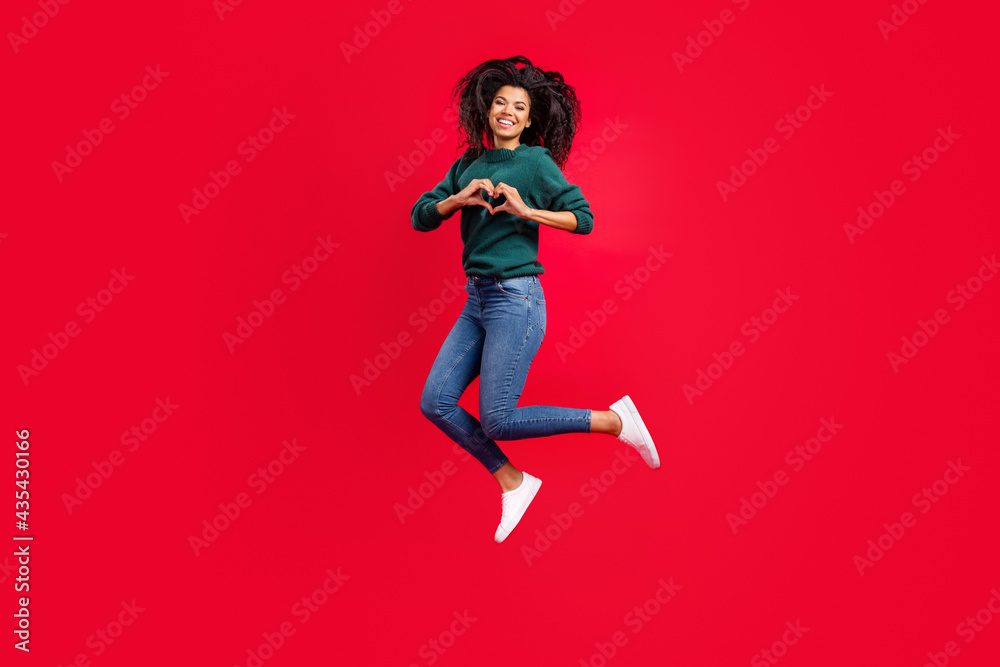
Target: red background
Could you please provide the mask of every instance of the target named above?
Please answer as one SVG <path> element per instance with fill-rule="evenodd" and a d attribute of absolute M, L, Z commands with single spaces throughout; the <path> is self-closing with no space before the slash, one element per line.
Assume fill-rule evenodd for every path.
<path fill-rule="evenodd" d="M 3 9 L 6 169 L 0 264 L 5 291 L 4 426 L 31 430 L 31 657 L 5 645 L 3 664 L 252 665 L 268 634 L 281 648 L 263 651 L 264 665 L 770 664 L 760 652 L 775 651 L 783 665 L 924 665 L 931 654 L 960 667 L 998 664 L 1000 620 L 970 634 L 958 625 L 984 608 L 1000 581 L 997 565 L 997 329 L 1000 281 L 989 281 L 961 308 L 947 296 L 1000 250 L 994 201 L 997 169 L 995 6 L 984 3 L 911 2 L 909 20 L 883 37 L 893 3 L 687 2 L 652 10 L 643 2 L 488 5 L 453 2 L 336 3 L 248 0 L 222 13 L 208 0 L 177 5 L 69 2 L 33 32 L 22 20 L 42 11 L 34 0 L 13 0 Z M 455 160 L 456 130 L 444 115 L 452 84 L 478 62 L 519 54 L 564 74 L 583 100 L 583 124 L 567 170 L 596 213 L 591 236 L 541 232 L 549 326 L 521 402 L 602 409 L 628 392 L 659 446 L 662 468 L 608 472 L 624 446 L 609 437 L 573 435 L 503 444 L 513 462 L 546 482 L 516 531 L 502 546 L 491 541 L 500 513 L 499 490 L 479 464 L 460 455 L 417 409 L 425 375 L 462 304 L 436 302 L 448 282 L 462 277 L 457 217 L 430 235 L 412 231 L 409 208 Z M 843 228 L 898 178 L 906 191 L 853 243 Z M 724 202 L 716 184 L 771 137 L 779 148 Z M 223 337 L 277 288 L 286 299 L 231 352 Z M 799 298 L 756 342 L 741 328 L 787 288 Z M 779 470 L 789 477 L 735 534 L 726 519 Z M 179 210 L 232 159 L 240 169 L 188 224 Z M 60 181 L 53 167 L 106 117 L 115 127 Z M 906 511 L 916 520 L 862 575 L 854 562 Z M 745 351 L 691 402 L 682 390 L 737 340 Z M 896 371 L 888 358 L 941 308 L 949 319 Z M 843 426 L 800 471 L 785 456 L 815 435 L 825 417 Z M 304 623 L 293 607 L 338 569 L 349 578 Z M 296 290 L 281 277 L 316 249 L 318 236 L 339 245 Z M 132 452 L 120 439 L 167 398 L 178 407 Z M 811 86 L 824 86 L 831 96 L 788 138 L 774 124 L 809 100 Z M 903 165 L 933 145 L 940 127 L 959 136 L 915 182 Z M 294 116 L 250 162 L 239 146 L 268 125 L 276 108 Z M 123 119 L 111 104 L 143 81 L 147 66 L 167 73 Z M 135 277 L 89 322 L 77 305 L 98 297 L 121 268 Z M 80 329 L 34 376 L 19 371 L 69 323 Z M 251 477 L 293 440 L 303 449 L 264 489 Z M 926 506 L 912 500 L 959 460 L 969 471 Z M 9 555 L 0 574 L 5 626 L 18 603 Z M 14 448 L 7 446 L 4 509 L 13 535 Z M 396 512 L 414 489 L 431 496 L 402 522 Z M 225 528 L 196 553 L 190 542 L 214 519 Z M 66 498 L 95 473 L 101 484 L 68 510 Z M 650 246 L 672 254 L 661 269 L 643 273 Z M 580 327 L 609 298 L 615 308 L 601 327 Z M 219 514 L 243 493 L 252 501 L 232 521 Z M 661 579 L 681 587 L 666 604 L 654 601 Z M 554 520 L 575 501 L 584 509 L 565 529 Z M 369 361 L 383 366 L 372 383 L 354 387 Z M 118 612 L 133 601 L 142 611 L 122 629 Z M 673 54 L 687 48 L 696 56 L 679 69 Z M 787 622 L 809 628 L 801 638 L 785 633 Z M 644 282 L 626 299 L 625 275 Z M 597 495 L 589 479 L 615 482 Z M 475 411 L 475 383 L 462 402 Z M 421 307 L 441 313 L 421 325 Z"/>

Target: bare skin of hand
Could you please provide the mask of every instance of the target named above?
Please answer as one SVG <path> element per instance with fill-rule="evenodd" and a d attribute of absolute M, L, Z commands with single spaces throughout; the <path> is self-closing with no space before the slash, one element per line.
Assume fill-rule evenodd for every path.
<path fill-rule="evenodd" d="M 466 205 L 479 205 L 494 213 L 494 209 L 482 196 L 481 191 L 485 189 L 490 197 L 494 196 L 495 189 L 490 179 L 475 179 L 459 192 L 445 200 L 437 203 L 438 210 L 443 216 Z"/>
<path fill-rule="evenodd" d="M 503 204 L 491 209 L 491 213 L 495 213 L 505 211 L 522 218 L 529 219 L 532 211 L 523 201 L 516 188 L 502 182 L 494 190 L 495 194 L 491 193 L 490 196 L 495 196 L 504 195 L 506 199 Z"/>

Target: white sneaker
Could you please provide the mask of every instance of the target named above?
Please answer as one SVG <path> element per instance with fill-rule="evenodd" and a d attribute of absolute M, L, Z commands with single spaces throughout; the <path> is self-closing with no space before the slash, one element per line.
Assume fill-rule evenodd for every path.
<path fill-rule="evenodd" d="M 536 495 L 542 483 L 540 479 L 522 471 L 523 477 L 522 483 L 515 489 L 502 493 L 502 517 L 495 534 L 496 543 L 502 543 L 519 522 L 528 506 Z"/>
<path fill-rule="evenodd" d="M 630 397 L 627 395 L 609 407 L 618 415 L 622 423 L 622 429 L 618 439 L 637 450 L 644 461 L 653 469 L 659 468 L 660 464 L 658 454 L 652 439 Z"/>

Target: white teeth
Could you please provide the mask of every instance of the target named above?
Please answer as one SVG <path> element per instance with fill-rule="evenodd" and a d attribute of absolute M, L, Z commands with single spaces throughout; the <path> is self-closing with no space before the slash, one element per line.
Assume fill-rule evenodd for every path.
<path fill-rule="evenodd" d="M 499 121 L 498 119 L 498 123 L 506 127 L 511 127 L 513 126 L 513 122 L 504 119 L 500 119 Z"/>

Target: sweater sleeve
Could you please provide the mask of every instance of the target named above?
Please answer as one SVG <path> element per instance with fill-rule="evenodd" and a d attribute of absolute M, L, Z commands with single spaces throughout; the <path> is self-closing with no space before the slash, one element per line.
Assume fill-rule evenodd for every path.
<path fill-rule="evenodd" d="M 553 211 L 571 211 L 577 219 L 577 228 L 570 233 L 583 234 L 590 234 L 593 228 L 593 214 L 587 201 L 582 194 L 580 187 L 569 183 L 552 158 L 549 149 L 542 148 L 543 153 L 538 161 L 533 190 L 537 192 L 537 196 L 533 197 L 538 208 Z"/>
<path fill-rule="evenodd" d="M 431 231 L 438 228 L 443 221 L 451 217 L 456 212 L 453 211 L 443 216 L 439 213 L 436 206 L 437 202 L 441 201 L 458 192 L 457 183 L 459 172 L 459 166 L 462 161 L 460 157 L 453 164 L 444 178 L 431 190 L 422 194 L 411 208 L 411 222 L 414 229 L 418 231 Z"/>

